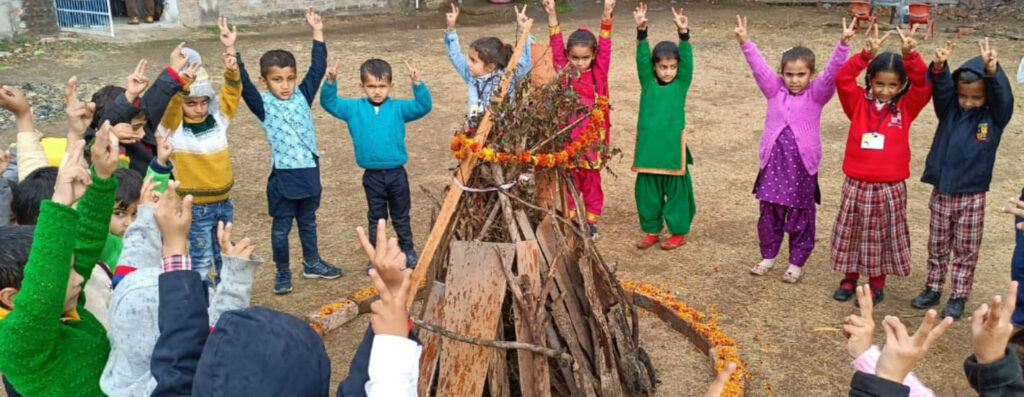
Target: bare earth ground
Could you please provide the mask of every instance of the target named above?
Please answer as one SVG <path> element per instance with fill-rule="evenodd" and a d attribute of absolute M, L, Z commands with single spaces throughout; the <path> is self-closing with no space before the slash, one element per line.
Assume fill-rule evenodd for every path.
<path fill-rule="evenodd" d="M 757 203 L 750 192 L 757 170 L 757 146 L 762 129 L 765 105 L 732 35 L 735 13 L 749 14 L 751 36 L 774 65 L 784 48 L 803 44 L 813 49 L 823 67 L 840 33 L 839 20 L 848 13 L 847 8 L 771 7 L 753 4 L 688 5 L 697 66 L 688 102 L 689 142 L 697 163 L 692 169 L 699 210 L 687 246 L 672 252 L 638 251 L 632 246 L 639 233 L 633 195 L 632 154 L 639 94 L 634 61 L 634 27 L 630 13 L 635 2 L 622 2 L 616 20 L 612 84 L 613 141 L 625 154 L 611 164 L 618 177 L 605 173 L 606 205 L 599 246 L 608 260 L 618 262 L 620 278 L 666 283 L 698 308 L 716 307 L 726 332 L 741 344 L 740 351 L 754 377 L 748 381 L 750 396 L 844 395 L 852 372 L 841 333 L 814 330 L 818 327 L 836 327 L 854 310 L 852 304 L 834 302 L 830 296 L 840 277 L 830 271 L 829 242 L 843 178 L 841 165 L 848 123 L 835 99 L 826 107 L 822 123 L 824 152 L 820 180 L 824 202 L 819 206 L 817 248 L 799 285 L 783 284 L 779 268 L 761 279 L 748 274 L 748 268 L 759 260 L 756 235 Z M 429 116 L 409 126 L 408 142 L 415 239 L 421 247 L 428 233 L 431 201 L 417 186 L 423 186 L 436 194 L 450 181 L 448 139 L 461 122 L 465 111 L 465 86 L 447 61 L 441 36 L 443 15 L 427 12 L 410 15 L 328 19 L 326 36 L 331 56 L 342 59 L 342 94 L 358 96 L 357 66 L 368 57 L 382 57 L 395 65 L 396 97 L 411 97 L 402 61 L 414 60 L 432 91 L 434 107 Z M 321 255 L 346 269 L 348 275 L 336 281 L 311 281 L 295 277 L 295 292 L 282 297 L 271 294 L 274 266 L 267 262 L 258 273 L 252 302 L 302 316 L 369 284 L 354 229 L 366 222 L 360 169 L 354 163 L 351 140 L 345 125 L 317 107 L 314 111 L 322 157 L 324 196 L 319 221 Z M 1018 116 L 1006 131 L 987 206 L 988 222 L 970 310 L 995 293 L 1003 293 L 1009 280 L 1009 260 L 1014 245 L 1010 219 L 998 212 L 1008 198 L 1017 194 L 1024 179 L 1021 167 L 1024 128 Z M 264 191 L 270 155 L 258 121 L 247 111 L 241 111 L 231 131 L 235 178 L 236 234 L 254 238 L 263 257 L 270 258 L 269 228 Z M 75 53 L 62 59 L 41 59 L 0 70 L 0 81 L 61 83 L 74 73 L 85 81 L 120 84 L 141 56 L 161 65 L 178 38 L 167 37 L 163 41 L 115 47 L 108 52 Z M 923 314 L 907 303 L 924 286 L 930 186 L 918 182 L 937 121 L 930 108 L 914 123 L 912 173 L 908 184 L 914 272 L 909 278 L 891 278 L 879 313 L 899 315 L 916 327 Z M 659 396 L 700 395 L 709 380 L 708 364 L 687 341 L 648 315 L 642 323 L 643 344 L 652 355 L 663 382 Z M 959 321 L 917 368 L 920 377 L 941 395 L 970 395 L 962 370 L 962 361 L 970 352 L 968 325 Z M 296 53 L 301 70 L 309 66 L 309 37 L 304 25 L 297 23 L 242 35 L 237 45 L 254 74 L 259 53 L 281 47 Z M 369 319 L 362 318 L 328 336 L 325 342 L 334 364 L 334 384 L 347 374 L 349 361 Z M 510 10 L 499 17 L 464 15 L 459 29 L 464 44 L 485 34 L 513 40 L 514 28 Z M 651 41 L 675 39 L 668 4 L 651 5 Z M 995 39 L 1005 69 L 1012 73 L 1024 48 L 1023 42 Z M 198 31 L 196 46 L 218 74 L 220 45 L 212 35 Z M 585 10 L 561 15 L 564 28 L 598 25 L 598 11 L 590 4 Z M 951 62 L 957 64 L 976 54 L 975 37 L 952 38 L 960 45 Z M 536 38 L 546 42 L 545 20 L 540 7 L 530 6 Z M 921 43 L 928 60 L 934 48 L 952 34 L 942 32 L 952 24 L 939 22 L 939 39 Z M 299 271 L 300 253 L 296 235 L 292 237 L 292 270 Z M 41 127 L 60 134 L 64 126 L 50 123 Z M 6 130 L 0 139 L 5 144 L 13 141 L 13 130 Z M 1017 87 L 1018 113 L 1024 103 L 1021 87 Z M 890 40 L 887 48 L 898 51 L 897 40 Z"/>

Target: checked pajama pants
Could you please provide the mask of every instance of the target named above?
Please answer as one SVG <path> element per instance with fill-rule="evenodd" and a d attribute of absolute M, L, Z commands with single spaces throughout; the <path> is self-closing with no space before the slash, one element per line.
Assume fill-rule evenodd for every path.
<path fill-rule="evenodd" d="M 950 299 L 967 299 L 971 291 L 975 269 L 977 265 L 979 249 L 982 242 L 984 217 L 985 193 L 945 195 L 933 190 L 929 205 L 931 213 L 928 246 L 928 267 L 927 286 L 932 290 L 942 292 L 948 268 L 951 264 L 950 284 L 952 284 Z"/>

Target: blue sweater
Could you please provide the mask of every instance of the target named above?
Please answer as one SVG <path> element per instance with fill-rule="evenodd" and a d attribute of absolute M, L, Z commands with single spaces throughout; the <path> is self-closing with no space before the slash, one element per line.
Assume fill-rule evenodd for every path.
<path fill-rule="evenodd" d="M 405 123 L 416 120 L 426 115 L 431 110 L 432 100 L 427 86 L 422 82 L 413 86 L 414 100 L 403 100 L 387 98 L 377 108 L 365 97 L 354 99 L 337 97 L 337 83 L 328 81 L 323 86 L 321 92 L 321 106 L 332 115 L 347 122 L 353 141 L 357 165 L 365 169 L 389 169 L 404 165 L 409 160 L 404 142 L 406 130 Z"/>

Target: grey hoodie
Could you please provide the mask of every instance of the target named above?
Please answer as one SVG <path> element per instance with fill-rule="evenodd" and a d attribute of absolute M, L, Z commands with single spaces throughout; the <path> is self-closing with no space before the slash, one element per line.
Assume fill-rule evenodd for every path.
<path fill-rule="evenodd" d="M 154 218 L 155 206 L 139 206 L 137 219 L 126 231 L 119 265 L 133 266 L 137 269 L 126 276 L 115 289 L 111 300 L 108 337 L 111 345 L 111 351 L 100 380 L 100 386 L 104 393 L 112 397 L 149 396 L 157 384 L 150 371 L 150 364 L 153 350 L 159 336 L 158 318 L 159 300 L 159 276 L 162 272 L 162 238 Z M 211 326 L 216 323 L 222 313 L 231 310 L 248 308 L 250 304 L 251 288 L 256 268 L 264 261 L 255 255 L 248 260 L 234 257 L 224 256 L 222 281 L 212 296 L 208 310 Z"/>

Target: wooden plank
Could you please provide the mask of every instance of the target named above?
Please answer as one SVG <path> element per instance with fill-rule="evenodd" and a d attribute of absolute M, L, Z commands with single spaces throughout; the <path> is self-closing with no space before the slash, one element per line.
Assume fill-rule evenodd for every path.
<path fill-rule="evenodd" d="M 605 318 L 604 311 L 596 292 L 597 288 L 594 281 L 592 265 L 588 257 L 584 256 L 577 262 L 583 281 L 584 289 L 587 299 L 590 303 L 591 316 L 594 338 L 600 341 L 594 348 L 596 365 L 601 382 L 603 396 L 616 396 L 623 395 L 622 385 L 619 379 L 619 375 L 616 369 L 618 360 L 617 361 L 612 338 L 608 323 Z"/>
<path fill-rule="evenodd" d="M 492 349 L 492 354 L 487 377 L 488 383 L 489 396 L 494 397 L 512 397 L 509 381 L 509 374 L 506 353 L 506 349 Z M 493 340 L 505 340 L 504 329 L 499 320 L 499 325 Z"/>
<path fill-rule="evenodd" d="M 412 281 L 418 285 L 422 284 L 427 271 L 431 266 L 433 259 L 445 236 L 448 232 L 448 228 L 455 213 L 463 191 L 458 185 L 467 183 L 476 165 L 477 156 L 467 156 L 456 170 L 455 177 L 459 182 L 453 181 L 448 190 L 437 219 L 433 225 L 418 264 L 412 276 Z M 478 142 L 486 142 L 488 136 L 493 125 L 493 115 L 488 107 L 473 138 Z M 499 94 L 492 96 L 492 101 L 502 102 L 511 82 L 516 63 L 511 63 L 506 69 L 500 84 Z M 528 39 L 532 25 L 532 20 L 528 20 L 525 25 L 510 59 L 518 59 Z M 409 296 L 406 307 L 411 307 L 415 297 Z"/>
<path fill-rule="evenodd" d="M 531 48 L 532 50 L 532 62 L 531 77 L 532 83 L 536 86 L 546 84 L 554 80 L 555 73 L 553 59 L 553 55 L 550 46 L 545 43 L 534 43 Z"/>
<path fill-rule="evenodd" d="M 538 226 L 536 232 L 540 247 L 549 263 L 553 263 L 558 257 L 558 266 L 556 267 L 554 280 L 556 288 L 552 288 L 553 299 L 560 294 L 565 298 L 564 306 L 571 319 L 570 323 L 579 341 L 579 345 L 583 348 L 589 358 L 593 358 L 593 342 L 584 316 L 582 311 L 585 307 L 579 300 L 577 293 L 565 269 L 573 259 L 567 254 L 568 250 L 559 243 L 553 220 L 550 216 L 546 216 Z"/>
<path fill-rule="evenodd" d="M 454 241 L 449 248 L 449 262 L 444 295 L 445 315 L 442 321 L 442 327 L 455 333 L 478 339 L 490 339 L 495 335 L 501 315 L 501 307 L 506 293 L 506 280 L 500 264 L 514 261 L 515 246 L 511 244 Z M 443 397 L 481 396 L 484 389 L 489 362 L 492 353 L 491 348 L 469 344 L 446 338 L 441 341 L 441 352 L 438 373 L 444 375 L 439 377 L 436 396 Z"/>
<path fill-rule="evenodd" d="M 418 382 L 418 396 L 424 397 L 428 395 L 431 386 L 436 372 L 441 343 L 441 336 L 428 332 L 420 332 L 418 336 L 423 346 L 420 359 L 420 373 Z M 432 324 L 438 324 L 442 322 L 444 310 L 444 304 L 445 284 L 435 281 L 431 285 L 430 292 L 425 303 L 421 317 L 425 322 Z"/>
<path fill-rule="evenodd" d="M 633 339 L 629 335 L 629 327 L 621 305 L 615 305 L 609 309 L 608 314 L 609 327 L 613 335 L 619 359 L 618 366 L 623 383 L 629 387 L 628 393 L 635 395 L 647 394 L 654 389 L 645 373 L 644 368 L 640 362 L 638 347 L 633 343 Z"/>
<path fill-rule="evenodd" d="M 525 211 L 520 209 L 515 211 L 516 220 L 522 234 L 525 240 L 535 240 L 536 238 L 532 224 L 529 219 Z"/>
<path fill-rule="evenodd" d="M 322 307 L 315 312 L 307 316 L 307 321 L 322 337 L 331 331 L 342 326 L 358 316 L 360 313 L 359 303 L 349 299 L 339 301 L 329 304 Z"/>
<path fill-rule="evenodd" d="M 550 397 L 550 376 L 548 363 L 546 357 L 520 349 L 517 353 L 518 357 L 521 392 L 523 397 Z M 539 246 L 535 240 L 520 241 L 516 246 L 516 262 L 520 279 L 526 280 L 521 286 L 523 293 L 542 305 L 547 297 L 537 297 L 541 292 L 541 286 L 540 263 L 542 259 Z M 542 341 L 535 340 L 534 335 L 540 329 L 533 316 L 534 307 L 526 308 L 530 311 L 524 313 L 517 305 L 513 305 L 515 314 L 516 340 L 524 343 L 541 344 Z M 524 218 L 525 213 L 519 212 Z"/>

